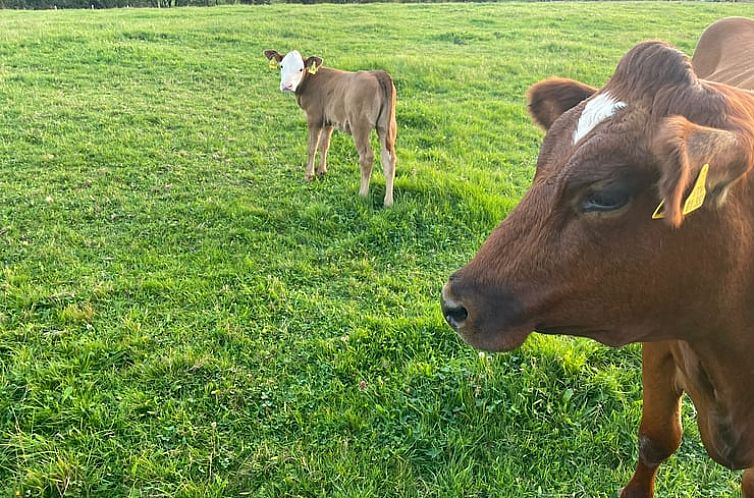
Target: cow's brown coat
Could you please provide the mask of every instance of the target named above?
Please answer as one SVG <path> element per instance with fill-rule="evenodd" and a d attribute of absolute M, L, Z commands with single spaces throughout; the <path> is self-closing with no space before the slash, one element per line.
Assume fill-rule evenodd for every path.
<path fill-rule="evenodd" d="M 316 152 L 319 147 L 321 156 L 317 174 L 324 175 L 327 171 L 327 155 L 333 130 L 337 128 L 352 135 L 360 158 L 361 178 L 360 194 L 365 197 L 368 193 L 374 157 L 370 141 L 370 134 L 373 129 L 377 131 L 381 149 L 381 157 L 386 185 L 384 204 L 387 208 L 393 204 L 393 185 L 396 161 L 395 146 L 397 127 L 395 115 L 396 91 L 391 78 L 386 71 L 366 71 L 352 72 L 319 66 L 315 74 L 306 73 L 295 92 L 298 104 L 306 112 L 308 132 L 308 158 L 305 180 L 313 179 Z M 264 55 L 269 59 L 282 60 L 283 56 L 274 50 L 267 50 Z M 317 61 L 310 57 L 306 59 L 306 68 L 313 64 L 321 65 L 321 58 Z"/>
<path fill-rule="evenodd" d="M 733 469 L 744 469 L 743 497 L 754 498 L 754 174 L 754 92 L 754 31 L 754 21 L 732 17 L 710 26 L 700 39 L 693 62 L 665 43 L 641 43 L 624 56 L 610 81 L 600 90 L 570 80 L 552 79 L 536 84 L 529 93 L 531 115 L 547 130 L 532 187 L 509 217 L 494 231 L 471 262 L 455 274 L 443 290 L 443 309 L 447 319 L 469 343 L 484 349 L 507 350 L 521 345 L 531 330 L 587 336 L 613 346 L 642 341 L 644 404 L 639 436 L 639 460 L 635 474 L 622 493 L 623 498 L 652 497 L 657 466 L 676 450 L 681 440 L 680 401 L 686 391 L 696 406 L 701 437 L 711 458 Z M 574 144 L 573 132 L 588 98 L 596 92 L 606 93 L 627 105 Z M 710 164 L 707 200 L 702 208 L 684 217 L 680 207 L 705 162 Z M 630 192 L 630 201 L 623 207 L 594 212 L 586 210 L 594 198 L 603 199 L 620 198 L 615 192 Z M 650 219 L 660 200 L 666 203 L 665 221 Z"/>

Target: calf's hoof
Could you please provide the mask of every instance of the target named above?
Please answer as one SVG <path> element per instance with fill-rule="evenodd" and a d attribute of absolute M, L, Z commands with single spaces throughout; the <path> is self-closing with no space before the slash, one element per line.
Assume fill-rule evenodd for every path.
<path fill-rule="evenodd" d="M 304 178 L 304 181 L 308 183 L 313 181 L 314 177 L 314 175 L 306 174 Z"/>
<path fill-rule="evenodd" d="M 319 177 L 323 177 L 327 174 L 327 170 L 326 169 L 324 170 L 317 170 L 317 174 Z"/>
<path fill-rule="evenodd" d="M 389 208 L 393 206 L 393 200 L 391 199 L 386 199 L 384 202 L 384 206 L 385 208 Z"/>

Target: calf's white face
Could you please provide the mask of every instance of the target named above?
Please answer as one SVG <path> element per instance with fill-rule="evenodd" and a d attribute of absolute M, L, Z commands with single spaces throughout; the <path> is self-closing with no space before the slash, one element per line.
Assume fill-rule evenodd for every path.
<path fill-rule="evenodd" d="M 280 89 L 284 92 L 295 92 L 301 84 L 306 75 L 305 71 L 309 71 L 314 75 L 323 62 L 321 57 L 313 56 L 304 59 L 300 53 L 295 50 L 290 52 L 284 56 L 274 50 L 265 50 L 264 54 L 270 63 L 271 68 L 275 69 L 275 65 L 279 66 L 281 73 Z"/>
<path fill-rule="evenodd" d="M 285 56 L 280 63 L 281 73 L 281 78 L 280 89 L 284 92 L 295 92 L 298 86 L 301 82 L 304 76 L 305 65 L 303 58 L 299 52 L 294 50 Z"/>

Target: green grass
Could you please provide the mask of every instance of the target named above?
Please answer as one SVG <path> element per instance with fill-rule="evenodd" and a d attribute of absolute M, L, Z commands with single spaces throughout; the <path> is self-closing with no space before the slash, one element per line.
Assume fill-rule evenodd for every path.
<path fill-rule="evenodd" d="M 597 85 L 604 83 L 624 51 L 646 38 L 664 38 L 690 53 L 705 24 L 725 15 L 754 15 L 754 5 L 662 3 L 335 5 L 163 10 L 0 12 L 0 496 L 169 497 L 527 497 L 614 496 L 633 471 L 641 403 L 639 348 L 611 350 L 586 340 L 533 336 L 519 352 L 481 357 L 445 327 L 437 305 L 439 289 L 449 274 L 464 263 L 528 188 L 542 134 L 527 118 L 524 97 L 527 86 L 549 75 L 564 75 Z M 266 47 L 322 55 L 326 64 L 345 69 L 385 68 L 394 76 L 398 92 L 398 165 L 394 209 L 381 209 L 385 181 L 376 172 L 368 200 L 359 199 L 357 157 L 349 136 L 334 136 L 328 178 L 304 184 L 305 124 L 293 99 L 278 92 L 278 77 L 260 56 Z M 713 463 L 703 452 L 690 404 L 686 404 L 684 446 L 660 471 L 660 497 L 738 496 L 738 476 Z"/>

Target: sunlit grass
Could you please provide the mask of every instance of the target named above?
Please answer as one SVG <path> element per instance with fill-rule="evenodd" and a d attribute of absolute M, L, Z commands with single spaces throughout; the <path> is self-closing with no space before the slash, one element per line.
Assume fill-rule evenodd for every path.
<path fill-rule="evenodd" d="M 1 12 L 0 22 L 0 496 L 119 496 L 516 497 L 613 496 L 633 471 L 641 398 L 639 349 L 610 350 L 589 341 L 535 336 L 517 353 L 481 357 L 445 327 L 437 305 L 439 287 L 453 270 L 465 263 L 525 191 L 531 179 L 541 135 L 527 118 L 524 95 L 529 84 L 555 74 L 599 85 L 607 79 L 623 52 L 646 38 L 664 38 L 690 53 L 704 26 L 723 15 L 754 15 L 754 5 L 659 3 L 532 4 L 336 5 L 157 10 Z M 278 92 L 278 75 L 268 70 L 261 53 L 266 47 L 322 55 L 326 64 L 350 70 L 382 68 L 393 74 L 398 91 L 398 161 L 394 209 L 383 210 L 384 179 L 376 172 L 368 200 L 359 199 L 357 156 L 349 136 L 334 136 L 328 178 L 304 184 L 305 123 L 293 99 Z M 738 496 L 736 476 L 713 463 L 703 451 L 688 408 L 684 446 L 660 473 L 659 496 Z"/>

